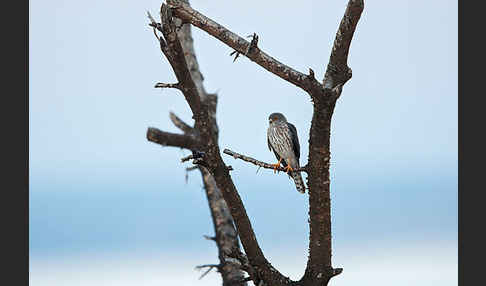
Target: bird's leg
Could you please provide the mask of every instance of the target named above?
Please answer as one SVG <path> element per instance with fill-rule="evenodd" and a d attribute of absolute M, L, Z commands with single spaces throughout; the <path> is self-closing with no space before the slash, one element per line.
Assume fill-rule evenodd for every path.
<path fill-rule="evenodd" d="M 280 164 L 282 160 L 282 158 L 280 158 L 278 162 L 275 164 L 270 164 L 273 166 L 274 172 L 275 174 L 276 172 L 278 167 L 279 169 L 280 165 Z"/>
<path fill-rule="evenodd" d="M 292 169 L 289 163 L 285 168 L 285 172 L 290 175 L 290 171 L 291 173 L 293 171 L 293 167 Z M 289 161 L 291 160 L 287 161 L 287 162 L 291 162 Z"/>

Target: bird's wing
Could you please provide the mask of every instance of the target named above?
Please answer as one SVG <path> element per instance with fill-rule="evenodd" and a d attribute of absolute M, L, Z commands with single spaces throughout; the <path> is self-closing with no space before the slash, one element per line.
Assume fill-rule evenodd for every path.
<path fill-rule="evenodd" d="M 298 138 L 297 131 L 296 127 L 292 124 L 291 123 L 287 123 L 291 134 L 291 138 L 293 150 L 298 160 L 299 158 L 300 160 L 300 146 Z"/>

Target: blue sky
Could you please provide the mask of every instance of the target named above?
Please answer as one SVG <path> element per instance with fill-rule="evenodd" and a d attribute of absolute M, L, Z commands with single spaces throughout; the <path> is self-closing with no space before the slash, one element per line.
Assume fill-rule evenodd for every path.
<path fill-rule="evenodd" d="M 170 110 L 192 124 L 189 108 L 179 92 L 152 88 L 156 82 L 175 82 L 175 78 L 147 23 L 146 10 L 157 16 L 161 1 L 59 1 L 30 1 L 30 93 L 29 97 L 30 233 L 31 285 L 62 285 L 77 273 L 90 286 L 97 274 L 82 262 L 96 256 L 99 263 L 117 257 L 131 257 L 155 263 L 176 252 L 183 253 L 178 269 L 202 285 L 218 279 L 217 273 L 200 281 L 192 266 L 216 261 L 216 249 L 201 236 L 213 232 L 199 174 L 191 173 L 185 183 L 185 165 L 179 161 L 188 151 L 154 145 L 144 138 L 148 126 L 178 133 L 167 118 Z M 380 264 L 388 254 L 390 273 L 404 267 L 414 271 L 420 266 L 437 276 L 424 274 L 416 285 L 456 285 L 457 255 L 457 1 L 365 1 L 365 8 L 351 46 L 349 61 L 354 76 L 345 86 L 334 113 L 331 134 L 331 178 L 333 234 L 333 262 L 346 270 L 332 285 L 351 285 L 354 278 L 364 274 L 362 268 Z M 275 159 L 266 146 L 267 117 L 271 112 L 280 111 L 298 128 L 301 147 L 301 165 L 306 163 L 312 106 L 307 94 L 243 57 L 232 63 L 231 49 L 200 30 L 193 29 L 196 51 L 207 91 L 219 93 L 218 118 L 221 146 L 270 162 Z M 240 35 L 259 34 L 259 48 L 302 73 L 312 67 L 318 79 L 323 76 L 336 31 L 347 1 L 290 1 L 201 1 L 191 1 L 194 7 Z M 287 178 L 242 162 L 226 156 L 225 161 L 234 167 L 232 176 L 248 211 L 261 246 L 274 264 L 291 273 L 303 272 L 308 242 L 307 197 L 299 194 Z M 46 265 L 75 265 L 68 269 L 43 275 Z M 155 273 L 133 271 L 126 275 L 152 277 Z M 380 285 L 394 282 L 391 274 L 389 280 L 373 281 Z M 414 264 L 414 257 L 424 257 L 421 264 Z M 114 283 L 115 276 L 98 285 Z M 152 260 L 142 258 L 151 253 Z"/>

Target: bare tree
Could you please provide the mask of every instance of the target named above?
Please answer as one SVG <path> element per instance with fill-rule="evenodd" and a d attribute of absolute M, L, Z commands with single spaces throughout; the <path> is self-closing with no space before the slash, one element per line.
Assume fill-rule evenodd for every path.
<path fill-rule="evenodd" d="M 258 48 L 258 37 L 255 33 L 249 42 L 192 8 L 186 0 L 167 0 L 167 4 L 162 4 L 160 13 L 161 23 L 156 22 L 149 14 L 150 24 L 164 54 L 168 60 L 177 78 L 177 83 L 157 83 L 156 88 L 176 88 L 182 92 L 193 114 L 194 126 L 189 126 L 171 112 L 170 119 L 184 134 L 167 133 L 154 128 L 148 128 L 147 139 L 160 145 L 184 148 L 192 151 L 191 155 L 182 159 L 183 162 L 191 160 L 201 172 L 216 233 L 214 239 L 218 245 L 220 263 L 216 265 L 204 265 L 200 267 L 217 268 L 223 277 L 223 285 L 241 285 L 251 280 L 256 285 L 326 285 L 332 277 L 341 273 L 343 268 L 333 268 L 331 262 L 331 219 L 329 166 L 330 162 L 330 132 L 331 120 L 336 101 L 340 97 L 343 86 L 352 76 L 347 60 L 350 45 L 355 29 L 364 7 L 364 0 L 349 0 L 335 38 L 329 62 L 322 82 L 317 80 L 312 69 L 306 74 L 297 71 L 276 60 Z M 232 168 L 224 163 L 218 143 L 218 126 L 216 120 L 217 94 L 206 93 L 195 54 L 191 34 L 191 25 L 204 31 L 234 49 L 235 61 L 238 56 L 242 55 L 283 79 L 299 87 L 308 93 L 313 103 L 313 113 L 310 131 L 308 164 L 296 171 L 306 172 L 309 198 L 309 220 L 310 228 L 308 261 L 304 275 L 299 281 L 292 281 L 273 267 L 264 255 L 258 243 L 246 211 L 230 174 Z M 226 149 L 224 153 L 265 168 L 271 168 L 269 164 Z M 239 249 L 238 236 L 244 249 L 244 253 Z M 243 272 L 249 274 L 245 279 Z"/>

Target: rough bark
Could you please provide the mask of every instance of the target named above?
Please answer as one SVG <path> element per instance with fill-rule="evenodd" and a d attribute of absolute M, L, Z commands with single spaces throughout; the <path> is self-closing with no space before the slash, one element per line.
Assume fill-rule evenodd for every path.
<path fill-rule="evenodd" d="M 325 86 L 325 91 L 310 94 L 314 104 L 314 108 L 309 137 L 308 175 L 309 199 L 309 220 L 310 230 L 308 263 L 302 280 L 306 284 L 311 281 L 320 285 L 327 284 L 332 277 L 341 273 L 343 268 L 332 269 L 331 260 L 331 211 L 329 170 L 330 164 L 330 133 L 332 116 L 337 99 L 341 94 L 343 85 L 352 77 L 351 69 L 347 66 L 347 58 L 352 38 L 358 22 L 364 7 L 364 2 L 360 0 L 350 0 L 337 32 L 330 58 L 323 82 Z"/>
<path fill-rule="evenodd" d="M 234 227 L 232 218 L 225 201 L 212 175 L 205 167 L 199 166 L 208 202 L 211 213 L 215 234 L 214 239 L 218 248 L 218 255 L 220 262 L 218 269 L 222 277 L 224 286 L 229 285 L 242 285 L 247 284 L 241 282 L 244 278 L 243 272 L 241 270 L 240 264 L 235 262 L 229 258 L 228 254 L 235 250 L 235 246 L 239 246 L 238 236 Z"/>
<path fill-rule="evenodd" d="M 200 137 L 200 127 L 205 126 L 217 142 L 218 130 L 216 118 L 217 94 L 207 94 L 204 88 L 203 79 L 194 50 L 190 24 L 182 25 L 181 21 L 170 16 L 170 12 L 164 4 L 161 9 L 161 23 L 157 23 L 149 14 L 151 21 L 150 25 L 154 28 L 154 32 L 160 44 L 161 50 L 168 60 L 178 80 L 177 84 L 166 84 L 160 83 L 155 86 L 161 88 L 177 88 L 183 93 L 193 113 L 196 122 L 193 128 L 171 112 L 169 120 L 185 134 L 177 134 L 161 131 L 155 128 L 147 128 L 147 140 L 165 146 L 179 147 L 194 151 L 200 150 L 203 142 Z M 221 191 L 216 184 L 212 174 L 202 166 L 198 166 L 201 173 L 215 232 L 214 240 L 218 248 L 219 264 L 213 266 L 218 268 L 222 278 L 224 286 L 235 285 L 241 286 L 246 285 L 241 265 L 231 260 L 226 254 L 232 251 L 240 251 L 238 238 L 228 206 L 222 197 Z M 201 123 L 199 115 L 202 110 L 205 116 L 205 121 Z M 162 32 L 163 37 L 157 36 L 156 31 Z"/>
<path fill-rule="evenodd" d="M 342 272 L 341 268 L 333 268 L 331 261 L 331 211 L 329 174 L 330 160 L 330 129 L 332 116 L 336 102 L 341 94 L 343 85 L 353 76 L 347 64 L 347 58 L 352 38 L 364 6 L 363 0 L 350 0 L 348 4 L 335 38 L 329 62 L 322 83 L 316 80 L 313 72 L 310 68 L 308 76 L 281 63 L 258 48 L 258 37 L 255 33 L 251 42 L 247 41 L 189 6 L 187 1 L 175 0 L 167 0 L 167 5 L 163 4 L 161 10 L 162 24 L 152 23 L 153 28 L 162 32 L 164 39 L 159 38 L 162 50 L 169 60 L 179 82 L 175 85 L 171 84 L 164 87 L 176 87 L 182 91 L 193 113 L 195 123 L 193 135 L 198 142 L 197 159 L 193 161 L 201 166 L 201 170 L 211 175 L 229 209 L 246 255 L 241 253 L 236 248 L 227 254 L 237 259 L 256 285 L 262 282 L 267 285 L 326 285 L 332 277 Z M 310 131 L 308 163 L 303 171 L 308 173 L 307 182 L 309 190 L 309 222 L 310 226 L 309 245 L 309 256 L 304 276 L 298 281 L 292 281 L 275 269 L 265 257 L 259 245 L 242 201 L 233 182 L 228 168 L 222 159 L 217 139 L 218 132 L 215 114 L 216 100 L 214 96 L 204 96 L 203 86 L 195 84 L 193 79 L 202 75 L 194 73 L 189 63 L 195 51 L 191 49 L 184 57 L 183 46 L 175 35 L 176 23 L 189 23 L 205 31 L 234 49 L 237 56 L 242 54 L 272 73 L 301 88 L 308 93 L 312 100 L 314 108 Z M 231 155 L 260 166 L 269 167 L 263 162 L 228 150 Z"/>

